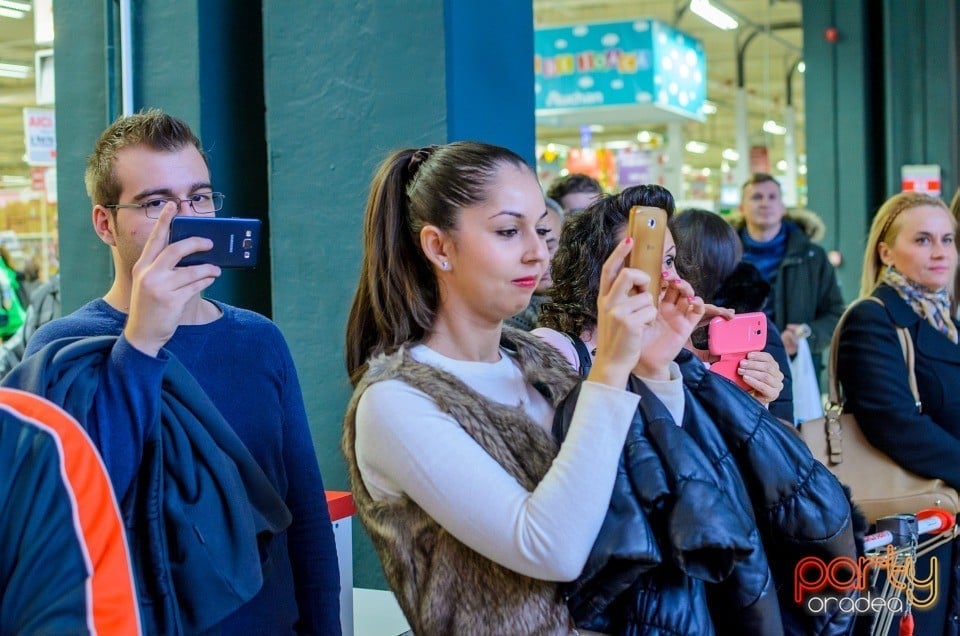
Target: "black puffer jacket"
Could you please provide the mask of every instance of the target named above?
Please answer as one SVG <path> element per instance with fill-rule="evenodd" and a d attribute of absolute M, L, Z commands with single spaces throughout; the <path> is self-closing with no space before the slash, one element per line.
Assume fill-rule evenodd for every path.
<path fill-rule="evenodd" d="M 609 633 L 636 634 L 850 634 L 852 615 L 809 615 L 793 599 L 794 567 L 802 557 L 818 557 L 826 562 L 838 557 L 856 558 L 850 507 L 841 485 L 810 453 L 798 437 L 747 394 L 707 369 L 685 350 L 676 358 L 683 374 L 686 400 L 683 427 L 676 427 L 662 403 L 637 380 L 630 388 L 641 395 L 640 407 L 631 427 L 607 518 L 582 576 L 567 588 L 569 604 L 579 626 Z M 568 428 L 576 391 L 558 408 L 555 432 L 562 435 Z"/>

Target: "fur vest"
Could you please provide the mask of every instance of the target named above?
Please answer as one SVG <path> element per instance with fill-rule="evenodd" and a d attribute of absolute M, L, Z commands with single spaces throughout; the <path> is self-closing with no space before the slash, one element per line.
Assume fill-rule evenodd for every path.
<path fill-rule="evenodd" d="M 420 636 L 451 634 L 568 634 L 572 621 L 557 584 L 527 577 L 495 563 L 471 550 L 444 530 L 413 501 L 405 497 L 396 502 L 374 501 L 364 486 L 356 460 L 356 408 L 362 393 L 373 383 L 390 379 L 400 380 L 432 397 L 441 411 L 448 414 L 511 475 L 528 490 L 533 490 L 548 470 L 559 449 L 551 434 L 530 420 L 521 408 L 495 403 L 476 393 L 453 375 L 413 359 L 404 347 L 394 353 L 371 358 L 368 370 L 354 392 L 345 417 L 342 443 L 358 515 L 373 542 L 387 579 L 414 633 Z M 554 407 L 578 383 L 568 364 L 552 348 L 529 334 L 505 328 L 500 344 L 514 353 L 527 381 L 539 390 Z"/>

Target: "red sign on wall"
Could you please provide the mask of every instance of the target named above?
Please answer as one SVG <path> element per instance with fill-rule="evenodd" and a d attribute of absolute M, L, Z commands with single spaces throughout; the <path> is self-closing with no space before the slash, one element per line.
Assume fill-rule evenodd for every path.
<path fill-rule="evenodd" d="M 45 188 L 46 167 L 33 167 L 31 170 L 31 189 L 35 191 L 43 191 Z"/>
<path fill-rule="evenodd" d="M 913 191 L 938 196 L 941 194 L 941 177 L 940 166 L 935 164 L 928 164 L 926 165 L 903 165 L 901 168 L 901 187 L 902 191 Z"/>

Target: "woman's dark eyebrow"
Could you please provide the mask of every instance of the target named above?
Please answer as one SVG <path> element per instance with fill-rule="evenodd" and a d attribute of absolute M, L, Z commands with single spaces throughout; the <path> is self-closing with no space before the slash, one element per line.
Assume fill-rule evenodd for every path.
<path fill-rule="evenodd" d="M 516 218 L 523 218 L 524 216 L 522 213 L 510 210 L 502 210 L 489 217 L 489 219 L 493 219 L 501 215 L 507 215 Z M 548 211 L 544 210 L 544 212 L 537 220 L 539 221 L 546 217 Z"/>

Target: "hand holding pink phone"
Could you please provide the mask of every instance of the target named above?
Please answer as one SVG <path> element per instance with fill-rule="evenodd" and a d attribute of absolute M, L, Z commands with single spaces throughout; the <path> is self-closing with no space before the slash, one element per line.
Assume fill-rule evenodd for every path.
<path fill-rule="evenodd" d="M 767 328 L 766 315 L 762 312 L 752 312 L 736 315 L 732 318 L 716 317 L 710 321 L 708 329 L 708 344 L 710 353 L 720 357 L 718 361 L 711 363 L 710 370 L 729 379 L 745 390 L 750 391 L 751 387 L 744 382 L 738 372 L 739 362 L 750 352 L 763 350 L 766 344 Z"/>

